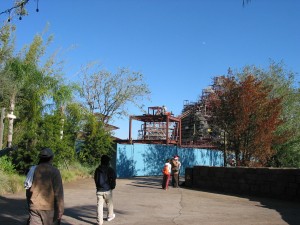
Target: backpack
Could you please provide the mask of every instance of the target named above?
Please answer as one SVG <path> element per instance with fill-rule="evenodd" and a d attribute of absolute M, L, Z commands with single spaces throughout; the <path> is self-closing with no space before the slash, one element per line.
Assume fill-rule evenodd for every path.
<path fill-rule="evenodd" d="M 167 165 L 165 165 L 162 171 L 163 174 L 165 175 L 169 175 L 169 170 Z"/>

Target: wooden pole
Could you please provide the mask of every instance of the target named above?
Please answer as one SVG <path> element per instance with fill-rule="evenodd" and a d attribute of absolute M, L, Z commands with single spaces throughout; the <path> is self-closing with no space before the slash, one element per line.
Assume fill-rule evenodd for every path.
<path fill-rule="evenodd" d="M 0 127 L 0 150 L 2 150 L 3 142 L 4 125 L 5 112 L 5 108 L 2 108 L 1 112 Z"/>
<path fill-rule="evenodd" d="M 227 167 L 227 162 L 226 147 L 226 133 L 224 129 L 224 167 Z"/>

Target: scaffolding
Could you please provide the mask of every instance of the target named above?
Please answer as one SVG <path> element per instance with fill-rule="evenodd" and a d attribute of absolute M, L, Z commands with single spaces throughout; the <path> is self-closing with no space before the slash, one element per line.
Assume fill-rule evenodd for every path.
<path fill-rule="evenodd" d="M 164 106 L 158 106 L 148 107 L 148 113 L 138 116 L 130 116 L 129 133 L 129 140 L 126 142 L 133 143 L 167 144 L 178 145 L 182 147 L 192 147 L 212 149 L 216 148 L 214 142 L 217 138 L 209 125 L 210 112 L 209 99 L 214 92 L 221 90 L 221 88 L 225 78 L 224 76 L 216 77 L 215 76 L 213 85 L 207 87 L 202 90 L 202 94 L 197 102 L 190 102 L 187 100 L 184 101 L 182 112 L 180 116 L 176 117 L 170 112 L 168 112 Z M 131 135 L 132 127 L 132 121 L 134 120 L 142 122 L 142 123 L 138 131 L 138 136 L 136 140 L 133 140 Z"/>
<path fill-rule="evenodd" d="M 130 116 L 129 135 L 129 141 L 132 143 L 148 143 L 180 145 L 180 129 L 181 123 L 180 118 L 174 116 L 171 112 L 167 112 L 164 106 L 163 107 L 157 106 L 152 107 L 148 107 L 148 113 L 140 116 Z M 138 131 L 138 137 L 136 140 L 132 140 L 131 136 L 132 122 L 134 120 L 141 121 L 142 123 L 140 128 Z"/>
<path fill-rule="evenodd" d="M 208 102 L 210 96 L 217 91 L 220 91 L 225 78 L 224 76 L 214 77 L 213 85 L 207 87 L 202 90 L 202 94 L 197 102 L 190 102 L 187 100 L 184 101 L 182 113 L 180 117 L 181 119 L 181 138 L 182 136 L 181 145 L 183 147 L 188 147 L 211 148 L 216 148 L 214 142 L 216 138 L 214 133 L 209 125 L 210 111 L 209 100 Z"/>

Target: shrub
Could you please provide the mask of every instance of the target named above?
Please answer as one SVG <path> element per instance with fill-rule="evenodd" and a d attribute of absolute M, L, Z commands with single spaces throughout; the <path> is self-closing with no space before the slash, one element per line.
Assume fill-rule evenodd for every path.
<path fill-rule="evenodd" d="M 25 177 L 24 175 L 20 175 L 14 172 L 14 171 L 16 171 L 9 166 L 6 165 L 10 165 L 9 160 L 3 160 L 3 156 L 1 159 L 5 162 L 3 165 L 1 160 L 0 164 L 1 162 L 0 177 L 0 194 L 13 193 L 20 192 L 18 191 L 24 190 L 24 183 Z M 93 177 L 94 167 L 85 167 L 80 164 L 81 163 L 75 162 L 69 165 L 65 164 L 62 164 L 58 167 L 61 173 L 63 183 L 65 183 L 81 178 Z M 12 172 L 7 172 L 10 171 Z"/>
<path fill-rule="evenodd" d="M 94 168 L 92 167 L 86 167 L 77 162 L 73 162 L 72 164 L 68 165 L 65 164 L 60 166 L 60 169 L 63 181 L 66 182 L 67 182 L 78 179 L 79 178 L 84 178 L 91 177 L 93 174 Z"/>
<path fill-rule="evenodd" d="M 23 188 L 23 183 L 25 179 L 24 176 L 20 176 L 16 174 L 10 174 L 4 173 L 1 169 L 0 172 L 0 194 L 11 193 L 15 193 L 21 191 L 24 187 Z"/>
<path fill-rule="evenodd" d="M 4 172 L 5 173 L 9 174 L 13 174 L 16 173 L 15 167 L 14 166 L 11 160 L 8 156 L 4 156 L 0 157 L 0 170 Z"/>

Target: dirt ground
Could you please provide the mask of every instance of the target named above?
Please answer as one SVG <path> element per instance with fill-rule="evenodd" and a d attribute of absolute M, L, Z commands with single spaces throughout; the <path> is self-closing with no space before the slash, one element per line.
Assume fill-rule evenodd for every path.
<path fill-rule="evenodd" d="M 264 198 L 256 198 L 252 197 L 228 195 L 184 188 L 170 188 L 166 191 L 161 188 L 161 177 L 138 177 L 130 179 L 118 179 L 116 188 L 113 193 L 116 218 L 110 222 L 104 221 L 104 224 L 117 225 L 203 225 L 281 225 L 285 224 L 300 225 L 300 203 Z M 65 211 L 62 222 L 63 225 L 87 225 L 95 224 L 96 220 L 96 199 L 94 183 L 92 179 L 82 179 L 64 185 L 65 197 Z M 25 198 L 25 192 L 21 192 L 16 194 L 11 194 L 0 196 L 0 225 L 24 225 L 28 215 Z"/>

